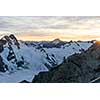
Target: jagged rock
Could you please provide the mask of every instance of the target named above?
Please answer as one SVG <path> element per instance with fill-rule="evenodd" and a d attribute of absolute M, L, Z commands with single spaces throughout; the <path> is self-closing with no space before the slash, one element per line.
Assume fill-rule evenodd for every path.
<path fill-rule="evenodd" d="M 43 82 L 49 83 L 47 82 L 54 83 L 70 83 L 72 82 L 77 83 L 82 83 L 80 82 L 85 83 L 90 82 L 95 78 L 100 76 L 100 45 L 97 41 L 93 46 L 90 47 L 87 51 L 80 54 L 75 54 L 67 58 L 65 62 L 65 59 L 64 62 L 60 65 L 55 68 L 54 68 L 48 72 L 42 72 L 40 73 L 36 76 L 35 77 L 32 82 L 39 83 L 37 82 L 41 83 L 45 83 Z"/>
<path fill-rule="evenodd" d="M 1 38 L 0 43 L 0 54 L 4 49 L 5 48 L 2 46 L 6 44 L 6 40 L 2 40 Z"/>
<path fill-rule="evenodd" d="M 24 58 L 22 57 L 21 56 L 20 60 L 17 58 L 14 50 L 15 45 L 17 48 L 15 50 L 18 49 L 20 49 L 20 45 L 18 41 L 14 35 L 12 34 L 8 36 L 4 36 L 4 37 L 0 39 L 0 54 L 1 52 L 0 61 L 0 71 L 2 72 L 6 72 L 8 70 L 12 70 L 17 68 L 15 67 L 20 67 L 24 65 Z M 6 56 L 6 58 L 2 58 L 5 57 Z M 6 55 L 4 54 L 7 53 Z M 3 52 L 3 56 L 2 54 Z M 8 63 L 8 67 L 7 65 Z"/>
<path fill-rule="evenodd" d="M 8 66 L 4 63 L 2 57 L 0 55 L 0 71 L 2 72 L 6 72 L 4 71 L 8 70 Z"/>
<path fill-rule="evenodd" d="M 2 46 L 6 44 L 6 40 L 2 40 L 1 38 L 0 42 L 0 46 Z"/>
<path fill-rule="evenodd" d="M 20 45 L 18 41 L 14 35 L 12 33 L 9 37 L 13 40 L 14 40 L 15 45 L 19 48 L 17 49 L 20 49 L 20 46 L 18 45 Z"/>
<path fill-rule="evenodd" d="M 10 36 L 4 36 L 4 37 L 6 40 L 8 44 L 8 45 L 12 45 L 12 43 L 9 37 Z"/>
<path fill-rule="evenodd" d="M 91 43 L 83 42 L 82 44 L 80 43 L 79 42 L 77 46 L 77 42 L 67 43 L 63 41 L 60 41 L 58 40 L 52 43 L 52 41 L 46 42 L 29 42 L 31 46 L 27 45 L 27 46 L 25 45 L 26 41 L 18 41 L 14 35 L 9 35 L 11 36 L 5 36 L 1 39 L 0 40 L 1 42 L 0 47 L 0 54 L 1 58 L 0 63 L 0 73 L 2 72 L 6 72 L 5 74 L 3 73 L 4 77 L 3 76 L 3 81 L 6 80 L 6 82 L 10 81 L 14 82 L 15 81 L 20 82 L 18 80 L 29 79 L 31 77 L 30 74 L 34 74 L 35 75 L 39 72 L 41 72 L 40 75 L 40 78 L 37 77 L 34 82 L 39 82 L 36 80 L 39 80 L 41 82 L 79 82 L 85 77 L 80 77 L 81 73 L 80 69 L 84 70 L 81 68 L 77 67 L 82 65 L 78 64 L 82 62 L 77 60 L 80 59 L 82 58 L 80 57 L 77 59 L 77 57 L 72 57 L 73 60 L 71 61 L 68 62 L 66 59 L 68 56 L 73 54 L 77 52 L 80 53 L 82 52 L 78 51 L 83 48 L 85 50 L 91 46 L 93 44 Z M 97 70 L 99 74 L 99 70 L 98 68 L 99 64 L 98 64 L 94 71 L 96 74 Z M 59 66 L 63 66 L 60 68 L 60 67 L 58 68 L 58 65 L 63 61 L 64 61 L 64 65 L 59 65 Z M 92 69 L 88 67 L 89 69 L 89 73 L 91 74 Z M 14 80 L 8 80 L 10 79 L 10 76 L 14 78 Z M 50 70 L 50 72 L 42 72 L 40 71 L 47 71 Z M 9 77 L 9 78 L 5 79 L 6 75 Z M 91 75 L 87 75 L 92 79 L 95 77 L 91 78 Z M 72 67 L 73 68 L 68 67 L 71 65 Z M 66 73 L 69 69 L 69 71 L 66 75 Z M 72 76 L 70 76 L 70 73 L 72 73 Z M 75 61 L 74 60 L 75 59 L 78 61 L 78 62 Z M 86 62 L 82 61 L 84 65 L 84 63 Z M 71 72 L 73 71 L 71 70 L 77 70 L 75 71 Z M 79 71 L 79 73 L 76 72 Z M 0 77 L 2 77 L 1 74 Z M 54 67 L 56 68 L 51 68 Z M 65 66 L 69 66 L 67 67 Z M 28 75 L 29 73 L 29 77 Z M 42 73 L 42 77 L 41 75 Z M 66 76 L 67 74 L 67 78 Z M 78 79 L 77 77 L 78 75 Z M 19 79 L 17 80 L 15 79 Z M 85 76 L 85 73 L 84 74 Z M 98 77 L 98 74 L 97 75 Z M 77 76 L 74 76 L 75 75 Z M 96 78 L 96 75 L 95 76 Z M 2 80 L 1 81 L 2 83 Z"/>
<path fill-rule="evenodd" d="M 24 61 L 19 61 L 16 63 L 18 68 L 19 67 L 20 67 L 24 65 Z"/>

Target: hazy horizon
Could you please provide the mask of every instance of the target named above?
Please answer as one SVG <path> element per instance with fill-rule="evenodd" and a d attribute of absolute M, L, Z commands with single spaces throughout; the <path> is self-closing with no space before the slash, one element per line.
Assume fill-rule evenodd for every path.
<path fill-rule="evenodd" d="M 75 16 L 0 16 L 0 36 L 6 35 L 8 34 L 12 34 L 12 33 L 16 35 L 16 36 L 19 40 L 36 41 L 50 41 L 55 39 L 58 38 L 64 41 L 71 41 L 69 40 L 77 41 L 79 40 L 84 41 L 100 39 L 100 17 L 94 16 Z"/>

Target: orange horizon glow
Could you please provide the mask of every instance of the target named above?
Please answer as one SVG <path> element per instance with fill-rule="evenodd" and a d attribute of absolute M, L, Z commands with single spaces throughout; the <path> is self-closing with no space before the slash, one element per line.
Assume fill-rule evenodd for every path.
<path fill-rule="evenodd" d="M 97 41 L 100 41 L 100 38 L 96 38 Z"/>
<path fill-rule="evenodd" d="M 15 35 L 16 36 L 18 40 L 31 41 L 51 41 L 57 38 L 64 41 L 69 41 L 71 40 L 76 41 L 80 40 L 81 41 L 98 40 L 100 39 L 100 16 L 96 17 L 98 16 L 91 17 L 93 16 L 68 16 L 46 16 L 48 17 L 42 16 L 36 16 L 38 17 L 32 16 L 17 16 L 11 17 L 7 16 L 4 16 L 0 17 L 0 36 L 4 35 L 6 35 L 2 33 L 6 33 L 8 36 L 10 33 Z"/>
<path fill-rule="evenodd" d="M 18 40 L 29 41 L 51 41 L 57 38 L 58 38 L 63 41 L 69 41 L 73 40 L 74 41 L 79 41 L 77 40 L 83 41 L 96 40 L 100 40 L 100 38 L 94 37 L 90 37 L 90 38 L 86 36 L 82 37 L 84 36 L 81 36 L 77 38 L 73 37 L 74 38 L 70 37 L 60 36 L 54 36 L 56 37 L 52 36 L 45 36 L 41 37 L 37 36 L 16 36 Z"/>

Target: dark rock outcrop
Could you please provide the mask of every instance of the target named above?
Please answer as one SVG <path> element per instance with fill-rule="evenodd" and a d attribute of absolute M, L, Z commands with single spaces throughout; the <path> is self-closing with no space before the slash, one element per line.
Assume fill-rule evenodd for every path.
<path fill-rule="evenodd" d="M 47 72 L 40 72 L 39 74 L 35 76 L 32 82 L 35 83 L 85 83 L 90 82 L 94 79 L 100 76 L 100 43 L 97 42 L 87 50 L 80 54 L 75 54 L 67 58 L 65 62 L 65 59 L 64 62 L 60 65 L 55 68 L 54 68 Z"/>
<path fill-rule="evenodd" d="M 7 72 L 5 71 L 10 70 L 14 68 L 10 68 L 12 65 L 12 67 L 14 66 L 13 65 L 17 67 L 22 67 L 24 64 L 24 58 L 23 57 L 19 60 L 16 56 L 14 49 L 15 48 L 13 47 L 18 47 L 16 48 L 15 49 L 19 49 L 18 50 L 20 49 L 20 45 L 18 41 L 14 35 L 12 34 L 8 36 L 7 35 L 1 38 L 0 41 L 0 72 Z M 4 54 L 4 52 L 7 52 L 8 56 L 7 54 L 5 59 L 4 55 L 3 57 Z M 10 65 L 5 64 L 7 63 L 10 63 Z M 5 49 L 6 51 L 4 51 Z M 3 53 L 3 55 L 1 54 Z"/>
<path fill-rule="evenodd" d="M 20 46 L 18 45 L 20 45 L 18 41 L 14 35 L 12 33 L 9 37 L 14 41 L 14 43 L 18 48 L 19 50 L 20 48 Z"/>
<path fill-rule="evenodd" d="M 2 57 L 0 55 L 0 71 L 2 72 L 6 72 L 4 71 L 8 70 L 8 66 L 4 63 Z"/>

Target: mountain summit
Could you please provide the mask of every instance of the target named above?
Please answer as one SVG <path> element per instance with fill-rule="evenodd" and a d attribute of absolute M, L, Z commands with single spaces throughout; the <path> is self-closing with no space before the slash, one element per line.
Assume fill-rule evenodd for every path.
<path fill-rule="evenodd" d="M 63 42 L 58 38 L 57 38 L 53 40 L 52 43 L 57 44 L 61 42 Z"/>
<path fill-rule="evenodd" d="M 41 42 L 23 41 L 18 41 L 16 37 L 12 34 L 8 36 L 7 35 L 1 38 L 0 41 L 0 82 L 19 82 L 22 80 L 27 80 L 32 81 L 33 76 L 37 75 L 39 72 L 48 71 L 52 69 L 53 68 L 57 68 L 57 66 L 61 64 L 67 58 L 72 55 L 77 53 L 81 53 L 85 51 L 92 45 L 93 45 L 93 42 L 64 42 L 58 39 L 57 39 L 53 41 L 55 43 L 49 42 Z"/>
<path fill-rule="evenodd" d="M 0 39 L 0 54 L 1 52 L 0 59 L 0 71 L 4 72 L 8 71 L 6 70 L 12 71 L 18 67 L 23 65 L 21 64 L 24 64 L 22 55 L 20 58 L 17 58 L 17 55 L 15 54 L 15 50 L 18 51 L 19 51 L 20 47 L 20 45 L 18 41 L 14 35 L 12 34 L 8 36 L 4 36 L 4 37 Z"/>

